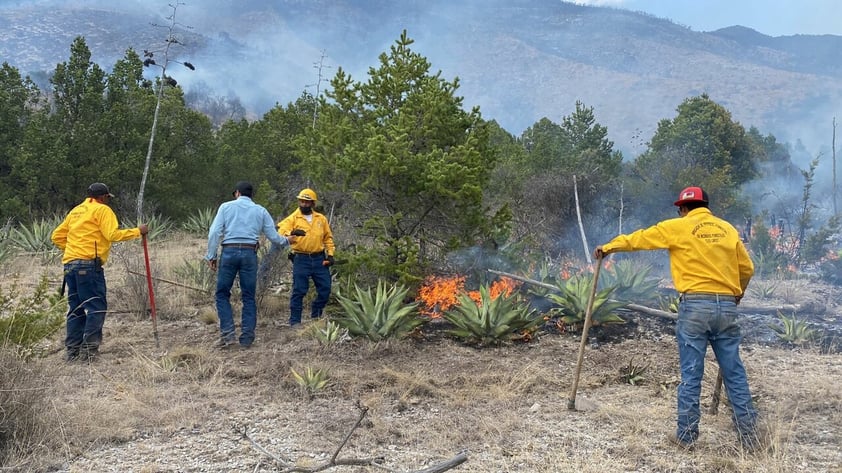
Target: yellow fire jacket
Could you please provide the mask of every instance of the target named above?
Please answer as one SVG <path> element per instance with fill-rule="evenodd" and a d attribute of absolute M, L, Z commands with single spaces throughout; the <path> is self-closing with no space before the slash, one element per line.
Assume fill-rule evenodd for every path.
<path fill-rule="evenodd" d="M 605 253 L 640 250 L 669 249 L 671 273 L 677 292 L 730 294 L 739 296 L 743 294 L 754 272 L 754 267 L 736 229 L 729 223 L 713 215 L 708 208 L 696 208 L 683 217 L 665 220 L 651 227 L 639 230 L 627 235 L 619 235 L 601 247 Z"/>
<path fill-rule="evenodd" d="M 116 216 L 109 206 L 101 203 L 92 198 L 86 198 L 83 202 L 71 210 L 61 224 L 53 231 L 51 238 L 54 244 L 64 252 L 62 262 L 64 264 L 77 259 L 92 260 L 99 257 L 104 265 L 108 258 L 112 242 L 131 240 L 141 236 L 139 228 L 119 230 Z"/>
<path fill-rule="evenodd" d="M 329 256 L 334 256 L 335 248 L 331 229 L 327 219 L 323 214 L 313 211 L 312 214 L 312 222 L 308 222 L 304 215 L 298 209 L 277 224 L 279 234 L 283 236 L 289 236 L 294 229 L 300 229 L 305 230 L 306 234 L 304 237 L 298 237 L 297 241 L 290 246 L 294 253 L 317 253 L 323 251 Z"/>

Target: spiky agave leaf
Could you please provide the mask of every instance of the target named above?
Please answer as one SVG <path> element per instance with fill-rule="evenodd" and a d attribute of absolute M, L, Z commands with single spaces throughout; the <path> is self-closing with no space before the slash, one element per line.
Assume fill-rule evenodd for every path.
<path fill-rule="evenodd" d="M 395 285 L 387 289 L 386 284 L 380 280 L 373 293 L 371 289 L 364 290 L 355 285 L 355 298 L 347 298 L 338 294 L 337 299 L 344 310 L 343 314 L 335 318 L 336 322 L 348 331 L 352 336 L 363 337 L 373 341 L 379 341 L 384 339 L 405 337 L 417 327 L 425 322 L 418 315 L 416 302 L 408 304 L 404 302 L 408 289 L 402 285 Z"/>
<path fill-rule="evenodd" d="M 593 284 L 591 279 L 583 275 L 571 277 L 562 287 L 560 294 L 548 294 L 548 298 L 560 306 L 557 310 L 561 315 L 561 320 L 568 324 L 583 323 L 586 315 L 588 301 Z M 625 302 L 609 300 L 615 287 L 609 287 L 595 292 L 590 323 L 595 326 L 616 323 L 626 323 L 623 319 L 613 312 L 626 306 Z"/>
<path fill-rule="evenodd" d="M 543 319 L 535 314 L 528 306 L 519 303 L 514 295 L 508 296 L 502 292 L 497 298 L 491 298 L 488 286 L 482 285 L 479 291 L 481 301 L 475 302 L 468 294 L 458 294 L 458 304 L 444 313 L 443 318 L 455 326 L 447 332 L 456 337 L 472 343 L 477 343 L 481 345 L 497 344 L 521 337 L 520 332 L 533 330 Z"/>

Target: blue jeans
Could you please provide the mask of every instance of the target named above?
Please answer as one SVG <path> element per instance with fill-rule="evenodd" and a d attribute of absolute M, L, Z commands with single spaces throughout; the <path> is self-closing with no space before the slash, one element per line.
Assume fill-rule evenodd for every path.
<path fill-rule="evenodd" d="M 736 304 L 732 302 L 705 300 L 685 300 L 680 303 L 676 334 L 680 358 L 681 382 L 678 389 L 677 410 L 677 438 L 685 443 L 693 443 L 698 437 L 699 433 L 701 384 L 704 371 L 705 353 L 709 342 L 716 357 L 733 413 L 732 418 L 742 444 L 753 445 L 756 440 L 755 433 L 757 413 L 753 406 L 745 369 L 739 354 L 739 345 L 742 338 L 737 320 Z"/>
<path fill-rule="evenodd" d="M 303 307 L 303 300 L 309 289 L 309 279 L 313 280 L 316 292 L 316 297 L 311 304 L 311 317 L 316 318 L 320 317 L 324 308 L 327 304 L 331 290 L 331 275 L 328 266 L 323 265 L 325 258 L 324 253 L 313 255 L 296 254 L 293 261 L 293 286 L 290 303 L 290 326 L 301 323 Z"/>
<path fill-rule="evenodd" d="M 224 341 L 233 342 L 235 337 L 235 328 L 230 300 L 231 289 L 238 274 L 242 301 L 241 334 L 239 338 L 239 344 L 248 346 L 254 341 L 257 315 L 255 297 L 257 273 L 257 254 L 254 249 L 237 247 L 223 247 L 219 263 L 215 298 L 220 327 L 221 336 Z"/>
<path fill-rule="evenodd" d="M 64 280 L 67 287 L 69 310 L 67 316 L 65 345 L 68 353 L 75 355 L 82 349 L 96 351 L 102 341 L 102 333 L 107 311 L 106 286 L 104 271 L 101 265 L 97 261 L 75 260 L 64 265 Z"/>

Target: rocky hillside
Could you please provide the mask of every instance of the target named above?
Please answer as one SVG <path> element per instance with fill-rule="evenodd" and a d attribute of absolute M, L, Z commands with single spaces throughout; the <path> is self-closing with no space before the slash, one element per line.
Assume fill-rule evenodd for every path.
<path fill-rule="evenodd" d="M 276 103 L 292 101 L 306 88 L 312 92 L 319 80 L 313 65 L 325 53 L 323 79 L 332 77 L 339 66 L 360 80 L 405 28 L 416 41 L 414 47 L 448 78 L 459 77 L 466 107 L 480 105 L 483 114 L 517 135 L 543 116 L 557 122 L 571 113 L 577 100 L 595 108 L 598 121 L 608 127 L 611 138 L 630 157 L 642 151 L 660 119 L 672 117 L 678 104 L 686 97 L 706 93 L 729 109 L 745 126 L 754 126 L 785 141 L 801 140 L 813 154 L 830 145 L 831 121 L 842 107 L 842 36 L 771 37 L 739 25 L 712 32 L 696 32 L 665 19 L 625 10 L 582 6 L 551 0 L 430 1 L 268 0 L 206 0 L 179 7 L 178 22 L 193 28 L 185 30 L 183 55 L 198 67 L 196 74 L 178 78 L 187 90 L 198 84 L 222 96 L 237 95 L 251 112 L 259 115 Z M 142 6 L 131 3 L 64 2 L 16 1 L 0 8 L 0 57 L 21 70 L 42 77 L 69 56 L 69 45 L 75 35 L 85 36 L 97 62 L 107 69 L 130 47 L 141 50 L 159 45 L 167 32 L 151 24 L 167 24 L 168 5 Z"/>

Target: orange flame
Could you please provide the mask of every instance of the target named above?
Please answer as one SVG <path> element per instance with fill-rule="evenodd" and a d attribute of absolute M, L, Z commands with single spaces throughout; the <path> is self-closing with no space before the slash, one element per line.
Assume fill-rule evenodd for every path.
<path fill-rule="evenodd" d="M 502 294 L 503 294 L 507 297 L 522 284 L 521 283 L 510 278 L 502 277 L 498 280 L 494 281 L 489 289 L 489 297 L 494 300 Z M 479 291 L 468 291 L 468 296 L 477 304 L 481 304 L 481 296 Z"/>
<path fill-rule="evenodd" d="M 441 313 L 449 309 L 457 303 L 457 295 L 464 290 L 465 276 L 443 277 L 431 276 L 425 279 L 424 285 L 420 289 L 416 301 L 421 303 L 422 307 L 420 309 L 421 314 L 426 315 L 432 318 L 437 318 L 441 317 Z"/>
<path fill-rule="evenodd" d="M 421 304 L 420 310 L 421 314 L 434 318 L 440 318 L 442 313 L 448 310 L 458 303 L 458 295 L 465 292 L 464 287 L 466 276 L 439 277 L 431 276 L 426 279 L 415 300 Z M 493 283 L 489 289 L 490 298 L 497 298 L 502 294 L 509 295 L 522 284 L 510 278 L 503 277 Z M 477 303 L 481 302 L 479 291 L 469 291 L 468 296 Z"/>

